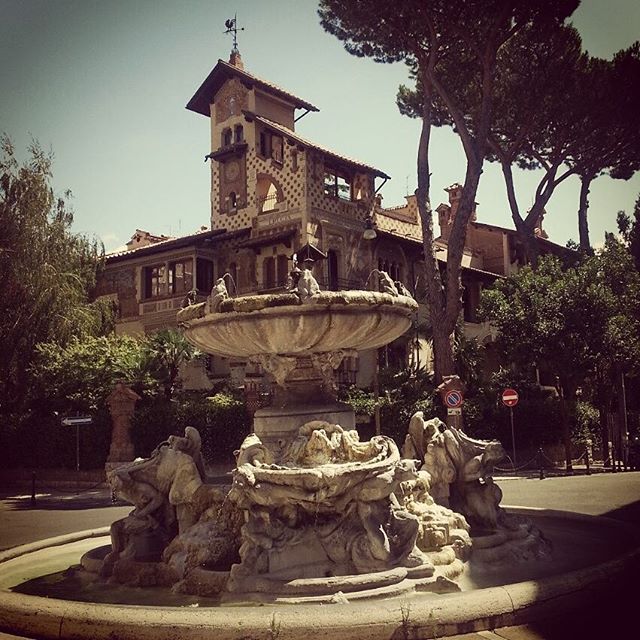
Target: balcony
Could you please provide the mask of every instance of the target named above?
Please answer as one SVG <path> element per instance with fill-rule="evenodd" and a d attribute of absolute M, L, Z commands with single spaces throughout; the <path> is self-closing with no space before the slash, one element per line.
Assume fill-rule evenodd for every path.
<path fill-rule="evenodd" d="M 277 211 L 284 211 L 288 208 L 286 200 L 282 199 L 278 200 L 277 194 L 270 194 L 263 197 L 257 198 L 257 206 L 259 213 L 267 213 Z"/>

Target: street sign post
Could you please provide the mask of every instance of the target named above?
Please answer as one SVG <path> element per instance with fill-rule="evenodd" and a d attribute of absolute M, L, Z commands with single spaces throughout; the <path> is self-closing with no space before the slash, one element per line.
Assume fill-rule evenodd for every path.
<path fill-rule="evenodd" d="M 77 416 L 75 417 L 71 417 L 63 418 L 61 422 L 63 426 L 74 426 L 87 425 L 92 424 L 93 420 L 90 416 Z"/>
<path fill-rule="evenodd" d="M 452 418 L 455 427 L 459 428 L 462 413 L 463 393 L 460 389 L 450 389 L 444 393 L 444 402 L 447 407 L 447 416 L 456 416 Z"/>
<path fill-rule="evenodd" d="M 519 400 L 519 396 L 517 390 L 510 388 L 508 388 L 503 391 L 501 398 L 504 405 L 508 407 L 512 407 L 516 405 Z"/>
<path fill-rule="evenodd" d="M 93 423 L 92 417 L 88 416 L 77 416 L 73 417 L 66 417 L 61 420 L 62 425 L 67 426 L 76 426 L 76 471 L 79 472 L 80 468 L 80 426 L 89 425 Z"/>
<path fill-rule="evenodd" d="M 516 390 L 511 388 L 508 388 L 503 391 L 501 398 L 503 404 L 509 408 L 512 440 L 512 450 L 513 456 L 512 461 L 515 468 L 516 462 L 516 453 L 515 436 L 513 412 L 513 407 L 519 402 L 519 396 Z"/>

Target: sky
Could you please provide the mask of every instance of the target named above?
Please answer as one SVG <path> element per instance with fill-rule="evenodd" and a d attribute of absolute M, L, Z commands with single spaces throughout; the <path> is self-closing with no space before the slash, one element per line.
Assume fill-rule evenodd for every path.
<path fill-rule="evenodd" d="M 416 186 L 415 168 L 419 123 L 400 115 L 395 104 L 396 88 L 409 80 L 403 64 L 383 65 L 349 55 L 338 40 L 321 30 L 314 0 L 51 0 L 0 0 L 0 130 L 12 139 L 22 159 L 32 138 L 54 153 L 54 188 L 59 192 L 71 189 L 75 213 L 74 230 L 103 240 L 107 252 L 123 245 L 138 227 L 158 234 L 185 235 L 209 224 L 209 166 L 202 161 L 209 148 L 209 118 L 186 110 L 185 105 L 220 58 L 227 61 L 232 43 L 223 23 L 236 13 L 239 27 L 238 42 L 246 70 L 316 105 L 321 112 L 308 114 L 295 125 L 300 135 L 330 149 L 379 168 L 393 178 L 383 187 L 384 206 L 400 205 Z M 640 2 L 634 0 L 584 0 L 571 19 L 582 36 L 584 46 L 593 56 L 608 57 L 640 37 Z M 601 177 L 593 184 L 590 199 L 590 227 L 592 244 L 602 244 L 605 231 L 616 231 L 615 216 L 620 209 L 630 213 L 640 190 L 640 173 L 627 182 Z M 465 163 L 459 140 L 450 130 L 438 129 L 433 134 L 431 153 L 433 206 L 446 199 L 445 187 L 463 180 Z M 563 244 L 570 238 L 577 240 L 578 179 L 569 179 L 557 190 L 548 206 L 544 225 L 552 241 Z M 478 220 L 512 228 L 501 172 L 496 165 L 486 164 L 478 192 Z M 530 207 L 537 179 L 535 172 L 518 172 L 515 182 L 522 208 Z"/>

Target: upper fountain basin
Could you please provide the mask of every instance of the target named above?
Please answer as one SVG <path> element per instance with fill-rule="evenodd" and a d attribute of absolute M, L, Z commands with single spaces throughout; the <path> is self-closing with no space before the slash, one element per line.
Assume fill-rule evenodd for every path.
<path fill-rule="evenodd" d="M 266 354 L 283 355 L 299 355 L 337 351 L 344 349 L 364 350 L 383 346 L 400 336 L 411 326 L 413 313 L 418 305 L 412 298 L 377 292 L 361 291 L 319 292 L 301 303 L 298 297 L 291 293 L 247 296 L 228 299 L 221 303 L 219 312 L 206 313 L 206 303 L 192 305 L 178 312 L 177 318 L 187 338 L 203 352 L 225 357 L 248 357 Z"/>

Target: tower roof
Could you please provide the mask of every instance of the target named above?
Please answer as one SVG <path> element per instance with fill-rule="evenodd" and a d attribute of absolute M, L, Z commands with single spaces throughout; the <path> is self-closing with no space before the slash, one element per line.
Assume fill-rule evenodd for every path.
<path fill-rule="evenodd" d="M 210 106 L 215 95 L 225 81 L 231 78 L 237 78 L 250 89 L 255 86 L 263 91 L 288 102 L 296 108 L 300 108 L 316 112 L 320 110 L 312 104 L 286 91 L 271 83 L 254 76 L 238 66 L 228 63 L 220 59 L 216 65 L 186 105 L 187 109 L 206 116 L 210 116 Z"/>
<path fill-rule="evenodd" d="M 245 111 L 244 114 L 248 120 L 254 120 L 280 134 L 292 142 L 298 144 L 303 147 L 310 148 L 319 151 L 338 163 L 370 172 L 382 178 L 389 179 L 391 177 L 384 172 L 372 166 L 341 154 L 337 153 L 310 141 L 300 136 L 295 132 L 279 124 L 264 117 Z"/>

